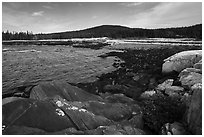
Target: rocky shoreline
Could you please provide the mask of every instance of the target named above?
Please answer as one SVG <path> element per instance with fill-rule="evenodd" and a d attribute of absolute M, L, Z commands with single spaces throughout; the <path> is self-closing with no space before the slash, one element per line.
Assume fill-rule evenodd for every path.
<path fill-rule="evenodd" d="M 201 94 L 202 90 L 202 63 L 197 60 L 181 70 L 177 71 L 174 70 L 165 74 L 162 71 L 164 60 L 173 55 L 182 51 L 199 49 L 202 47 L 181 47 L 177 46 L 168 48 L 140 50 L 126 50 L 123 52 L 112 52 L 99 56 L 104 59 L 109 56 L 115 56 L 124 61 L 123 63 L 114 63 L 113 66 L 119 69 L 113 72 L 101 75 L 97 81 L 92 83 L 68 83 L 64 81 L 56 81 L 42 82 L 36 85 L 24 87 L 14 94 L 3 96 L 3 134 L 95 134 L 134 134 L 138 135 L 151 134 L 201 134 L 202 102 Z M 190 60 L 193 58 L 186 58 Z"/>

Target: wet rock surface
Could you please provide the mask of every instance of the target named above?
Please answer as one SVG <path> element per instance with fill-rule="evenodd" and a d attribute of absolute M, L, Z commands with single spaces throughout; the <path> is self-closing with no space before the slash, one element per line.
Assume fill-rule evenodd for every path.
<path fill-rule="evenodd" d="M 176 72 L 165 74 L 162 73 L 163 60 L 181 51 L 200 49 L 197 47 L 182 47 L 178 46 L 173 48 L 166 48 L 138 50 L 124 50 L 124 52 L 112 52 L 101 55 L 100 58 L 105 59 L 111 56 L 118 58 L 124 62 L 116 62 L 112 65 L 118 70 L 100 76 L 97 81 L 89 83 L 69 83 L 64 80 L 53 80 L 24 85 L 15 88 L 8 93 L 3 95 L 2 123 L 3 127 L 2 134 L 52 134 L 57 135 L 61 134 L 88 135 L 134 135 L 157 134 L 201 134 L 201 119 L 202 115 L 201 104 L 202 99 L 201 94 L 202 88 L 196 84 L 201 83 L 202 73 L 200 64 L 191 66 L 195 68 L 188 68 L 180 73 Z M 188 78 L 187 80 L 183 78 Z"/>

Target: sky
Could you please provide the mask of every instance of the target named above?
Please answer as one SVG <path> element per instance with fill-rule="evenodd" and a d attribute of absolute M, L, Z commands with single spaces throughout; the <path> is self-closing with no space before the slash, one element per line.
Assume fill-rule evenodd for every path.
<path fill-rule="evenodd" d="M 78 30 L 89 28 L 96 26 L 103 25 L 120 25 L 129 27 L 134 28 L 163 28 L 174 27 L 189 26 L 202 23 L 202 3 L 200 2 L 136 2 L 81 2 L 15 2 L 2 2 L 2 32 L 7 30 L 12 31 L 31 31 L 36 34 L 37 33 L 43 33 L 60 32 Z"/>

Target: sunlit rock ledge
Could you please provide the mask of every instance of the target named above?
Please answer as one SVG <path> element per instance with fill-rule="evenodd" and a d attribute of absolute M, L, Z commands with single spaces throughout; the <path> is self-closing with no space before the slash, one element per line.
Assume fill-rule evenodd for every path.
<path fill-rule="evenodd" d="M 202 59 L 202 50 L 192 50 L 190 51 L 184 51 L 176 54 L 164 60 L 165 62 L 162 67 L 162 72 L 165 73 L 170 73 L 174 71 L 179 72 L 186 68 L 193 67 L 194 64 L 198 62 Z"/>

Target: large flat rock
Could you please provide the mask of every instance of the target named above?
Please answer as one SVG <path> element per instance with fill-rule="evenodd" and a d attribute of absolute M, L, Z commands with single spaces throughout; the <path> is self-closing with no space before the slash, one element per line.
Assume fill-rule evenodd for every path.
<path fill-rule="evenodd" d="M 53 104 L 48 101 L 40 101 L 29 99 L 20 99 L 22 100 L 17 100 L 6 104 L 2 106 L 2 124 L 5 128 L 4 127 L 3 133 L 8 131 L 6 130 L 12 127 L 10 126 L 23 126 L 27 127 L 36 128 L 44 130 L 48 132 L 52 132 L 60 130 L 71 127 L 74 127 L 73 122 L 66 116 L 60 116 L 58 107 L 53 105 Z"/>
<path fill-rule="evenodd" d="M 164 63 L 162 67 L 162 72 L 165 73 L 170 73 L 174 71 L 179 72 L 186 68 L 193 67 L 194 64 L 198 62 L 202 59 L 202 50 L 189 50 L 191 51 L 186 51 L 180 52 L 164 60 Z"/>
<path fill-rule="evenodd" d="M 100 96 L 94 95 L 87 92 L 75 86 L 73 86 L 64 81 L 52 81 L 50 82 L 43 82 L 36 86 L 32 89 L 30 94 L 30 98 L 40 100 L 45 100 L 48 98 L 54 98 L 55 96 L 59 96 L 62 98 L 67 100 L 68 101 L 85 101 L 94 100 L 101 101 L 102 99 Z"/>

